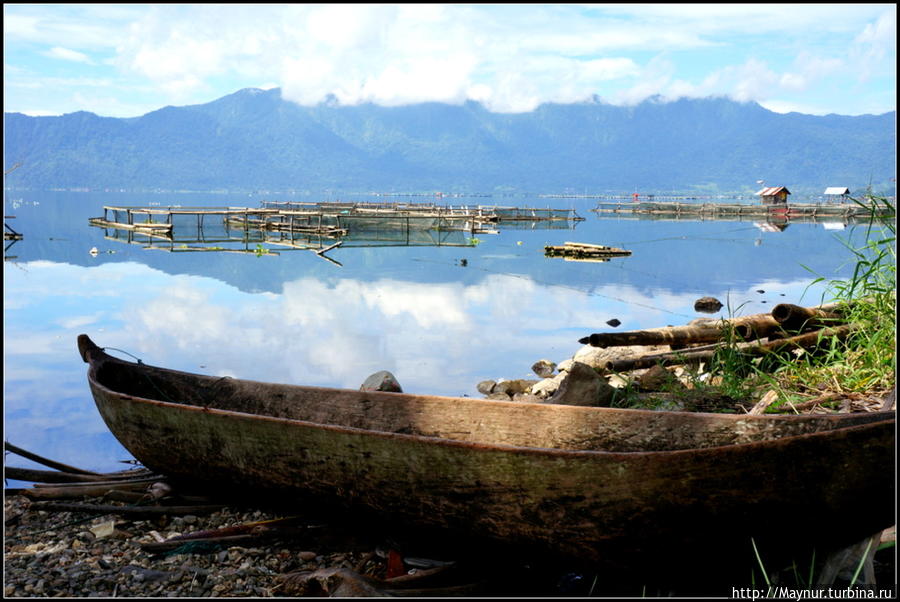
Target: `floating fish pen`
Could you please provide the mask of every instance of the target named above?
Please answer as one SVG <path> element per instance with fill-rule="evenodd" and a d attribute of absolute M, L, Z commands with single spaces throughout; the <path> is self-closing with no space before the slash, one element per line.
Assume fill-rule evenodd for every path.
<path fill-rule="evenodd" d="M 429 230 L 436 223 L 430 218 L 406 220 L 405 226 L 396 220 L 376 219 L 371 223 L 364 223 L 355 216 L 329 216 L 318 212 L 286 211 L 274 209 L 249 209 L 230 207 L 156 207 L 152 208 L 106 206 L 102 217 L 89 218 L 89 225 L 105 229 L 106 239 L 151 249 L 184 252 L 212 251 L 263 254 L 277 254 L 262 247 L 263 243 L 293 250 L 310 250 L 318 252 L 334 246 L 335 240 L 348 247 L 377 246 L 473 246 L 471 231 L 449 228 Z"/>
<path fill-rule="evenodd" d="M 630 256 L 632 251 L 603 245 L 584 243 L 570 242 L 566 242 L 561 246 L 545 246 L 544 251 L 546 257 L 562 257 L 568 261 L 584 261 L 605 262 L 614 257 L 623 257 Z"/>
<path fill-rule="evenodd" d="M 641 201 L 628 203 L 598 203 L 593 210 L 598 213 L 623 213 L 711 218 L 732 218 L 745 216 L 751 218 L 777 217 L 790 219 L 801 218 L 829 218 L 858 219 L 870 217 L 893 217 L 895 213 L 893 207 L 882 206 L 869 208 L 854 204 L 803 204 L 799 203 L 783 204 L 703 203 L 664 202 L 656 201 Z"/>
<path fill-rule="evenodd" d="M 347 246 L 473 246 L 474 235 L 497 233 L 495 226 L 502 221 L 515 229 L 529 228 L 568 227 L 569 222 L 583 220 L 568 209 L 436 205 L 431 203 L 287 202 L 264 201 L 259 208 L 227 207 L 156 207 L 104 206 L 102 217 L 89 218 L 89 225 L 106 229 L 106 238 L 156 249 L 175 251 L 225 251 L 265 254 L 264 244 L 319 252 L 334 247 L 335 241 Z"/>
<path fill-rule="evenodd" d="M 332 202 L 262 201 L 261 206 L 268 209 L 276 208 L 287 211 L 311 211 L 333 213 L 340 215 L 422 215 L 437 216 L 448 219 L 476 220 L 481 222 L 522 221 L 536 222 L 547 221 L 584 221 L 573 209 L 521 207 L 478 205 L 442 205 L 434 203 L 422 203 Z"/>

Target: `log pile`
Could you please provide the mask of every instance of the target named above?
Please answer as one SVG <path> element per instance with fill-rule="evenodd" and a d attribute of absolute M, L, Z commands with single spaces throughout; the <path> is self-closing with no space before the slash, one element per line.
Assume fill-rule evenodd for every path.
<path fill-rule="evenodd" d="M 659 366 L 694 364 L 710 360 L 715 353 L 729 347 L 749 355 L 761 355 L 798 349 L 813 349 L 827 339 L 844 339 L 860 327 L 856 324 L 846 323 L 837 304 L 833 304 L 807 308 L 791 304 L 779 304 L 769 313 L 722 320 L 702 320 L 689 325 L 623 332 L 594 333 L 581 339 L 580 343 L 603 348 L 608 347 L 642 345 L 670 345 L 671 351 L 627 359 L 609 361 L 606 367 L 609 371 L 621 372 Z"/>

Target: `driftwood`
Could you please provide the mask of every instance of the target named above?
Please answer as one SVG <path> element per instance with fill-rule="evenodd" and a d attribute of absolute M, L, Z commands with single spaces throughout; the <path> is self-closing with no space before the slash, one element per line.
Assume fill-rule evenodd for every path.
<path fill-rule="evenodd" d="M 173 537 L 161 542 L 141 543 L 142 550 L 152 553 L 161 553 L 171 551 L 187 544 L 212 544 L 231 545 L 258 541 L 263 539 L 300 533 L 306 533 L 311 529 L 320 528 L 324 525 L 298 525 L 301 519 L 297 517 L 286 518 L 255 522 L 212 530 L 199 531 Z"/>
<path fill-rule="evenodd" d="M 722 329 L 714 326 L 678 326 L 663 328 L 622 332 L 594 333 L 584 338 L 579 340 L 580 343 L 602 348 L 616 346 L 651 345 L 679 345 L 697 343 L 710 343 L 722 340 Z"/>
<path fill-rule="evenodd" d="M 134 491 L 143 491 L 147 489 L 148 485 L 154 483 L 158 478 L 151 479 L 138 479 L 130 481 L 110 481 L 85 484 L 74 484 L 76 483 L 50 485 L 37 483 L 33 489 L 22 489 L 22 494 L 31 499 L 64 499 L 77 498 L 85 496 L 93 496 L 100 497 L 111 491 L 117 490 Z"/>
<path fill-rule="evenodd" d="M 114 479 L 110 480 L 93 478 L 92 480 L 88 481 L 61 483 L 52 484 L 45 482 L 39 482 L 34 484 L 35 488 L 71 489 L 95 486 L 101 486 L 108 485 L 127 490 L 136 488 L 131 485 L 145 485 L 164 480 L 161 475 L 150 474 L 128 479 Z"/>
<path fill-rule="evenodd" d="M 834 337 L 840 339 L 844 338 L 859 327 L 852 324 L 828 328 L 790 337 L 764 342 L 756 341 L 735 344 L 734 348 L 742 353 L 758 355 L 800 348 L 810 348 L 818 344 L 821 339 Z M 621 372 L 651 367 L 658 364 L 667 365 L 695 364 L 710 360 L 716 352 L 726 347 L 720 344 L 698 350 L 674 351 L 608 362 L 606 366 L 607 370 Z"/>
<path fill-rule="evenodd" d="M 18 447 L 5 441 L 5 450 L 16 454 L 48 467 L 67 473 L 84 474 L 98 476 L 103 476 L 99 473 L 74 467 L 48 459 Z"/>
<path fill-rule="evenodd" d="M 788 304 L 779 304 L 769 313 L 706 322 L 702 324 L 678 326 L 621 332 L 594 333 L 579 340 L 580 343 L 602 348 L 617 346 L 650 345 L 666 345 L 679 346 L 716 343 L 728 339 L 731 331 L 738 340 L 747 341 L 765 338 L 785 338 L 809 329 L 836 326 L 841 320 L 838 303 L 809 308 Z"/>
<path fill-rule="evenodd" d="M 94 475 L 32 469 L 16 467 L 5 467 L 5 477 L 10 479 L 43 483 L 54 483 L 58 484 L 67 483 L 89 483 L 98 481 L 100 476 L 104 479 L 120 479 L 135 478 L 141 476 L 146 476 L 149 472 L 130 471 L 136 473 L 133 478 L 124 476 L 118 477 L 110 473 L 102 475 Z"/>
<path fill-rule="evenodd" d="M 730 328 L 738 339 L 746 341 L 766 337 L 783 330 L 782 325 L 769 314 L 757 314 L 749 316 L 713 321 L 695 325 L 673 326 L 643 330 L 620 332 L 595 333 L 579 340 L 580 343 L 602 348 L 617 346 L 648 345 L 690 345 L 718 343 L 728 338 Z"/>
<path fill-rule="evenodd" d="M 134 516 L 147 516 L 151 517 L 165 515 L 206 514 L 222 510 L 226 505 L 155 506 L 124 506 L 100 504 L 86 504 L 59 502 L 51 502 L 39 501 L 31 505 L 30 509 L 38 511 L 50 511 L 79 512 L 99 514 L 116 514 Z"/>

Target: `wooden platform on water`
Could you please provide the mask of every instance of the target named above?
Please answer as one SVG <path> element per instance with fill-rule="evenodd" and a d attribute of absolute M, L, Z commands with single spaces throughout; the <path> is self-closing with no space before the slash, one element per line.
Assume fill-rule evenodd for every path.
<path fill-rule="evenodd" d="M 320 251 L 339 241 L 346 247 L 375 246 L 473 246 L 475 234 L 497 233 L 495 226 L 502 221 L 510 228 L 537 227 L 559 228 L 581 219 L 568 209 L 536 208 L 451 206 L 430 204 L 395 203 L 345 203 L 263 202 L 260 208 L 159 206 L 145 207 L 108 205 L 103 207 L 103 216 L 89 218 L 89 225 L 106 229 L 106 238 L 147 248 L 182 252 L 213 251 L 270 254 L 262 245 L 272 245 L 288 249 Z"/>
<path fill-rule="evenodd" d="M 545 246 L 544 250 L 547 257 L 562 257 L 568 261 L 586 261 L 605 262 L 614 257 L 621 257 L 630 256 L 632 251 L 603 245 L 584 243 L 570 242 L 566 242 L 561 246 Z"/>
<path fill-rule="evenodd" d="M 485 223 L 494 223 L 502 221 L 583 221 L 574 209 L 485 205 L 457 205 L 430 203 L 408 203 L 344 202 L 338 201 L 326 202 L 264 201 L 260 205 L 268 209 L 278 209 L 282 211 L 295 211 L 343 215 L 396 217 L 419 216 L 437 217 L 452 220 L 468 220 Z"/>
<path fill-rule="evenodd" d="M 895 215 L 895 210 L 882 206 L 870 208 L 848 203 L 798 203 L 776 204 L 712 203 L 699 203 L 647 201 L 620 203 L 598 203 L 593 210 L 598 213 L 622 213 L 716 218 L 743 217 L 764 219 L 769 218 L 791 219 L 800 218 L 825 218 L 858 219 L 870 217 L 891 217 Z"/>
<path fill-rule="evenodd" d="M 439 205 L 431 203 L 285 202 L 263 201 L 260 208 L 228 207 L 157 207 L 103 206 L 103 217 L 90 218 L 89 223 L 95 226 L 139 233 L 165 239 L 176 236 L 175 231 L 192 228 L 199 232 L 212 221 L 225 228 L 233 230 L 313 234 L 336 238 L 359 232 L 400 230 L 406 232 L 413 230 L 464 231 L 474 234 L 495 233 L 494 227 L 500 222 L 523 223 L 582 221 L 573 209 Z"/>

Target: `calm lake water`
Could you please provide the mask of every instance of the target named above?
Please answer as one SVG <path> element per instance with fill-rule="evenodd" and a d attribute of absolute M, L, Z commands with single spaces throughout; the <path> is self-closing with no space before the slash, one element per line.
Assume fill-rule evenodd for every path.
<path fill-rule="evenodd" d="M 529 366 L 542 357 L 559 362 L 579 350 L 578 338 L 610 329 L 606 320 L 619 319 L 619 331 L 682 324 L 702 315 L 692 309 L 697 297 L 712 295 L 727 303 L 719 315 L 763 313 L 779 302 L 813 305 L 821 301 L 822 286 L 807 287 L 816 277 L 837 278 L 852 273 L 847 247 L 863 241 L 865 227 L 793 223 L 781 232 L 749 221 L 660 221 L 598 216 L 591 199 L 501 198 L 454 198 L 451 203 L 572 208 L 585 220 L 563 229 L 500 224 L 498 233 L 446 237 L 442 246 L 343 246 L 327 253 L 339 266 L 308 251 L 269 247 L 275 254 L 213 252 L 171 252 L 105 239 L 103 229 L 89 226 L 88 218 L 103 215 L 103 205 L 259 206 L 261 200 L 292 200 L 274 195 L 72 193 L 7 191 L 4 213 L 24 239 L 6 247 L 4 269 L 4 416 L 6 441 L 43 455 L 91 470 L 119 470 L 130 456 L 109 433 L 95 409 L 86 380 L 86 367 L 76 351 L 76 336 L 84 332 L 114 355 L 181 370 L 275 382 L 356 388 L 373 372 L 389 369 L 407 392 L 477 396 L 476 383 L 489 378 L 534 378 Z M 632 249 L 634 255 L 602 263 L 571 262 L 543 256 L 543 246 L 567 241 L 597 243 Z M 373 196 L 343 195 L 341 201 L 373 201 Z M 10 457 L 10 465 L 39 467 L 21 458 Z M 296 198 L 303 201 L 335 200 L 324 195 Z"/>

